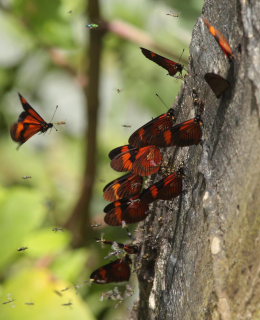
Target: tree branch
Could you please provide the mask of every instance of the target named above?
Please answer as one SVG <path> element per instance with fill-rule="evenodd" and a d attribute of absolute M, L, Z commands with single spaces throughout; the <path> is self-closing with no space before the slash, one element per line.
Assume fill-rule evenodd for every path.
<path fill-rule="evenodd" d="M 180 52 L 169 50 L 164 47 L 159 45 L 152 39 L 150 35 L 143 31 L 123 21 L 119 20 L 114 20 L 110 22 L 105 22 L 104 25 L 107 30 L 125 39 L 141 46 L 149 48 L 149 49 L 153 49 L 160 52 L 168 57 L 172 57 L 175 61 L 180 59 L 180 63 L 184 63 L 186 64 L 189 62 L 184 58 L 180 58 Z"/>

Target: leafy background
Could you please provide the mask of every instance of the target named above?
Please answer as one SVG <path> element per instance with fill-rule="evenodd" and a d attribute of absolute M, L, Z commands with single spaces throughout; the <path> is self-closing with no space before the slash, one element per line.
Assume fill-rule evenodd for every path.
<path fill-rule="evenodd" d="M 86 52 L 89 45 L 89 30 L 85 25 L 91 23 L 86 16 L 86 2 L 82 0 L 43 1 L 39 0 L 1 0 L 0 5 L 0 85 L 1 89 L 0 110 L 0 158 L 1 164 L 0 183 L 0 320 L 47 319 L 121 319 L 138 295 L 133 275 L 131 282 L 135 293 L 116 309 L 114 301 L 100 301 L 101 293 L 113 289 L 113 285 L 108 286 L 89 285 L 86 281 L 92 271 L 104 262 L 103 258 L 109 251 L 94 242 L 78 249 L 71 245 L 72 233 L 68 230 L 53 232 L 53 228 L 64 224 L 72 212 L 78 197 L 84 165 L 84 131 L 88 121 L 85 110 L 86 100 L 83 91 L 88 79 L 84 71 L 88 63 Z M 165 107 L 156 99 L 155 92 L 159 94 L 170 108 L 181 85 L 181 81 L 168 76 L 166 71 L 147 60 L 140 53 L 139 45 L 108 32 L 104 39 L 100 93 L 100 105 L 98 135 L 98 170 L 91 207 L 92 223 L 101 221 L 103 217 L 102 209 L 106 204 L 102 197 L 102 190 L 105 184 L 119 175 L 109 169 L 107 154 L 112 148 L 126 143 L 129 134 L 153 117 L 165 112 Z M 189 53 L 188 49 L 192 28 L 201 9 L 202 1 L 193 0 L 177 1 L 127 0 L 102 0 L 101 5 L 102 15 L 108 21 L 121 20 L 147 33 L 156 43 L 178 56 L 185 48 L 184 59 L 188 59 Z M 59 106 L 54 121 L 66 121 L 66 126 L 60 126 L 49 134 L 35 136 L 18 151 L 9 136 L 9 129 L 22 110 L 16 93 L 21 92 L 48 122 L 57 106 Z M 126 236 L 124 231 L 103 226 L 95 232 L 113 240 L 125 240 Z M 173 11 L 181 13 L 178 18 L 167 15 Z M 29 247 L 27 251 L 16 251 L 21 246 Z M 32 179 L 21 179 L 30 175 Z M 132 128 L 124 128 L 125 123 Z"/>

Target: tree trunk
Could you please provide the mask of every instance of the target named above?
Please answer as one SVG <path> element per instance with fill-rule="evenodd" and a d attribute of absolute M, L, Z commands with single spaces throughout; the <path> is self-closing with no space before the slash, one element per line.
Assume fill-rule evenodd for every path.
<path fill-rule="evenodd" d="M 78 200 L 71 215 L 64 226 L 71 230 L 73 235 L 72 244 L 76 247 L 80 247 L 93 240 L 93 230 L 91 227 L 91 214 L 90 209 L 93 191 L 96 175 L 97 139 L 98 116 L 99 108 L 99 90 L 100 74 L 101 58 L 103 47 L 103 39 L 105 32 L 103 28 L 89 30 L 90 45 L 87 51 L 87 55 L 89 64 L 87 72 L 88 84 L 85 90 L 85 93 L 87 101 L 87 114 L 88 124 L 85 133 L 85 147 L 86 151 L 85 162 L 85 168 L 83 176 L 83 181 Z M 89 0 L 87 6 L 87 15 L 90 21 L 102 21 L 100 10 L 100 5 L 98 0 Z"/>
<path fill-rule="evenodd" d="M 260 232 L 260 220 L 259 216 L 260 200 L 260 160 L 259 119 L 260 97 L 260 0 L 220 0 L 216 1 L 206 0 L 202 14 L 219 30 L 226 36 L 235 52 L 235 62 L 230 63 L 200 17 L 194 28 L 192 41 L 190 47 L 191 56 L 190 71 L 185 80 L 183 89 L 176 104 L 179 123 L 194 116 L 193 87 L 199 93 L 199 97 L 206 104 L 202 118 L 204 123 L 202 145 L 183 148 L 169 148 L 164 152 L 169 162 L 166 168 L 178 168 L 183 160 L 186 173 L 184 194 L 172 201 L 158 201 L 153 206 L 152 212 L 139 228 L 139 237 L 142 242 L 142 253 L 137 259 L 137 271 L 139 283 L 140 295 L 137 311 L 132 313 L 132 318 L 143 319 L 209 320 L 260 319 L 260 263 Z M 218 100 L 205 81 L 203 76 L 208 72 L 214 72 L 229 80 L 231 87 Z M 241 51 L 236 49 L 240 43 Z"/>

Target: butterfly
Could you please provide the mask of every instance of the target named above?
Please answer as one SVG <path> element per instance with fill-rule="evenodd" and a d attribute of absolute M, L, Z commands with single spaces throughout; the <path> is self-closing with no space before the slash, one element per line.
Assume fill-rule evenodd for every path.
<path fill-rule="evenodd" d="M 148 176 L 158 172 L 160 168 L 163 156 L 159 149 L 155 146 L 148 146 L 140 148 L 136 148 L 129 145 L 124 145 L 126 146 L 119 147 L 112 150 L 109 154 L 111 161 L 111 167 L 115 170 L 120 172 L 127 171 L 132 171 L 134 174 L 142 176 Z"/>
<path fill-rule="evenodd" d="M 132 173 L 128 173 L 128 174 L 114 180 L 105 186 L 103 190 L 103 194 L 104 198 L 108 201 L 113 201 L 128 197 L 131 197 L 141 192 L 143 182 L 143 178 L 140 176 L 136 175 Z"/>
<path fill-rule="evenodd" d="M 111 246 L 115 244 L 116 246 L 117 247 L 124 250 L 126 253 L 131 254 L 137 254 L 139 251 L 139 247 L 137 245 L 127 244 L 119 243 L 115 241 L 106 240 L 100 239 L 98 239 L 97 242 L 101 242 L 102 244 L 106 244 L 111 245 Z"/>
<path fill-rule="evenodd" d="M 153 119 L 135 131 L 130 137 L 128 141 L 130 145 L 137 147 L 141 147 L 149 145 L 153 145 L 153 143 L 151 143 L 153 136 L 155 136 L 165 131 L 173 126 L 176 120 L 174 110 L 171 108 L 165 113 Z"/>
<path fill-rule="evenodd" d="M 178 71 L 181 75 L 184 67 L 180 64 L 175 62 L 149 50 L 141 47 L 142 48 L 140 48 L 145 57 L 146 57 L 168 71 L 170 76 L 174 76 Z"/>
<path fill-rule="evenodd" d="M 202 18 L 209 31 L 213 36 L 218 43 L 222 50 L 228 58 L 231 61 L 234 57 L 232 49 L 228 41 L 224 35 L 218 30 L 213 26 L 210 23 L 207 18 Z"/>
<path fill-rule="evenodd" d="M 202 128 L 203 122 L 198 114 L 195 118 L 185 121 L 179 124 L 162 131 L 158 131 L 156 135 L 151 135 L 149 141 L 153 145 L 158 147 L 162 147 L 177 146 L 182 147 L 187 146 L 194 145 L 198 144 L 201 140 L 202 135 L 202 131 L 201 126 Z M 136 136 L 135 142 L 136 146 L 138 143 L 138 139 Z M 141 139 L 140 144 L 141 145 L 145 144 Z M 131 136 L 129 140 L 130 142 Z"/>
<path fill-rule="evenodd" d="M 139 197 L 135 197 L 128 199 L 123 199 L 110 203 L 103 209 L 106 214 L 104 218 L 105 223 L 112 226 L 122 226 L 123 223 L 129 224 L 134 223 L 141 221 L 145 219 L 149 212 L 149 208 L 148 204 L 142 201 Z"/>
<path fill-rule="evenodd" d="M 175 146 L 182 147 L 196 145 L 200 143 L 202 135 L 202 130 L 203 122 L 198 114 L 196 117 L 189 120 L 183 122 L 165 131 L 159 135 L 153 137 L 152 141 L 156 146 L 161 147 Z"/>
<path fill-rule="evenodd" d="M 223 93 L 230 87 L 230 82 L 219 75 L 214 73 L 206 73 L 204 77 L 205 80 L 208 84 L 218 99 L 219 98 L 220 98 Z"/>
<path fill-rule="evenodd" d="M 35 134 L 39 132 L 42 133 L 46 132 L 49 129 L 53 127 L 53 123 L 47 123 L 30 105 L 27 101 L 22 95 L 18 93 L 22 106 L 24 110 L 19 116 L 17 123 L 13 124 L 10 130 L 11 137 L 14 141 L 19 143 L 19 147 Z"/>
<path fill-rule="evenodd" d="M 183 170 L 182 168 L 177 171 L 173 173 L 152 185 L 143 191 L 139 197 L 140 197 L 141 201 L 142 201 L 149 204 L 150 203 L 154 201 L 159 199 L 164 200 L 169 200 L 176 197 L 182 193 L 182 184 Z"/>
<path fill-rule="evenodd" d="M 105 284 L 115 282 L 119 282 L 128 281 L 130 277 L 131 273 L 131 260 L 127 254 L 124 258 L 118 259 L 101 267 L 97 269 L 90 275 L 90 279 L 93 283 L 100 284 Z"/>

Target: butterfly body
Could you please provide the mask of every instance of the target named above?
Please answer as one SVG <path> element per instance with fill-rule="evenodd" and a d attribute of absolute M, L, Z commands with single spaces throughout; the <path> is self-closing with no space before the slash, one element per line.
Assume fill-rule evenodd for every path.
<path fill-rule="evenodd" d="M 30 105 L 24 97 L 20 94 L 18 94 L 23 108 L 24 110 L 19 116 L 17 123 L 13 124 L 10 130 L 10 134 L 12 139 L 16 142 L 18 142 L 20 147 L 24 143 L 30 138 L 37 133 L 43 133 L 54 126 L 52 123 L 47 123 Z"/>

